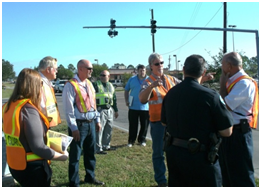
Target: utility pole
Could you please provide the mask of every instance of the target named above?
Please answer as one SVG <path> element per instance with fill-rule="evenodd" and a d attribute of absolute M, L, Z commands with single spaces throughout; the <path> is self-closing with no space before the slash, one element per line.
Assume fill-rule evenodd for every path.
<path fill-rule="evenodd" d="M 227 33 L 226 29 L 223 33 L 223 53 L 226 53 L 227 51 Z M 227 28 L 227 4 L 228 3 L 224 2 L 224 28 Z"/>
<path fill-rule="evenodd" d="M 171 64 L 170 63 L 171 59 L 169 54 L 169 60 L 168 58 L 169 62 L 168 66 L 169 72 L 170 70 Z"/>

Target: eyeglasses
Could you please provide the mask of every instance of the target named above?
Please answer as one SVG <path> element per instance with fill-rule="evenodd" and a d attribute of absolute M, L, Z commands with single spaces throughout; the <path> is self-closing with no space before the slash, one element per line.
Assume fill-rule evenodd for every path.
<path fill-rule="evenodd" d="M 163 65 L 164 63 L 164 61 L 158 63 L 154 63 L 155 66 L 159 66 L 160 64 Z"/>
<path fill-rule="evenodd" d="M 94 69 L 89 67 L 83 67 L 87 69 L 87 70 L 91 70 L 90 71 Z"/>
<path fill-rule="evenodd" d="M 106 77 L 108 75 L 100 74 L 101 77 Z"/>
<path fill-rule="evenodd" d="M 56 71 L 58 71 L 58 68 L 50 67 L 52 68 Z"/>

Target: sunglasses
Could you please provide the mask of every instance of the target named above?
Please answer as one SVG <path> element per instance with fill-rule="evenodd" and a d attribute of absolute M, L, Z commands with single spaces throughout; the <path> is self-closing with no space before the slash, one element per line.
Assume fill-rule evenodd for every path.
<path fill-rule="evenodd" d="M 164 61 L 158 63 L 154 63 L 155 66 L 159 66 L 160 64 L 163 65 L 164 63 Z"/>
<path fill-rule="evenodd" d="M 83 67 L 87 69 L 87 70 L 91 70 L 90 71 L 94 69 L 89 67 Z"/>
<path fill-rule="evenodd" d="M 108 75 L 100 74 L 101 77 L 106 77 Z"/>

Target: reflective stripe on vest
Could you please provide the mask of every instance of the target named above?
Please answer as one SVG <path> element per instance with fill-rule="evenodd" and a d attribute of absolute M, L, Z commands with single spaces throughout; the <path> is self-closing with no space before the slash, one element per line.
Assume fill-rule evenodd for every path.
<path fill-rule="evenodd" d="M 154 88 L 153 89 L 152 93 L 153 93 L 152 99 L 151 97 L 148 102 L 149 106 L 149 113 L 150 117 L 149 118 L 151 122 L 161 121 L 161 112 L 163 99 L 168 91 L 174 86 L 175 86 L 175 80 L 174 82 L 170 75 L 164 75 L 164 76 L 166 83 L 166 88 L 165 88 L 162 86 L 158 86 Z M 148 83 L 149 84 L 153 83 L 156 80 L 151 74 L 146 80 Z"/>
<path fill-rule="evenodd" d="M 43 82 L 43 89 L 45 97 L 45 102 L 47 117 L 49 117 L 51 118 L 50 127 L 52 127 L 56 126 L 61 123 L 61 120 L 57 104 L 54 92 L 52 88 L 42 80 Z"/>
<path fill-rule="evenodd" d="M 78 86 L 80 86 L 77 80 L 77 79 L 74 78 L 68 81 L 73 85 L 73 86 L 75 90 L 76 94 L 76 104 L 79 111 L 79 112 L 84 113 L 88 112 L 92 108 L 94 108 L 96 111 L 96 107 L 95 100 L 96 102 L 95 95 L 95 91 L 91 82 L 87 79 L 86 78 L 87 88 L 87 92 L 89 93 L 86 93 L 85 87 L 81 86 L 81 90 L 80 87 Z"/>
<path fill-rule="evenodd" d="M 253 105 L 251 109 L 252 109 L 252 114 L 251 121 L 249 123 L 250 127 L 256 129 L 257 127 L 258 112 L 259 108 L 258 90 L 258 87 L 256 81 L 252 78 L 246 75 L 244 75 L 237 78 L 237 79 L 233 81 L 230 85 L 226 84 L 228 86 L 227 89 L 227 93 L 229 94 L 233 87 L 236 83 L 243 79 L 249 79 L 254 83 L 255 87 L 255 94 L 253 102 Z"/>
<path fill-rule="evenodd" d="M 98 89 L 98 91 L 100 92 L 96 93 L 96 101 L 97 105 L 104 105 L 108 104 L 113 105 L 113 98 L 114 88 L 112 84 L 108 82 L 106 85 L 106 92 L 108 93 L 105 93 L 105 89 L 103 85 L 99 79 L 98 81 L 96 81 Z M 105 98 L 108 98 L 108 102 L 106 102 Z"/>
<path fill-rule="evenodd" d="M 24 148 L 22 144 L 19 139 L 20 135 L 20 113 L 23 106 L 27 103 L 31 104 L 39 113 L 41 118 L 44 122 L 46 125 L 48 129 L 49 127 L 49 123 L 45 115 L 36 108 L 29 99 L 22 99 L 24 100 L 19 100 L 11 103 L 9 108 L 7 112 L 5 112 L 6 108 L 6 104 L 2 109 L 3 113 L 3 131 L 5 135 L 6 147 L 7 162 L 9 166 L 13 169 L 18 170 L 24 170 L 26 167 L 26 162 L 28 162 L 37 160 L 41 160 L 44 159 L 40 157 L 32 152 L 26 153 Z"/>

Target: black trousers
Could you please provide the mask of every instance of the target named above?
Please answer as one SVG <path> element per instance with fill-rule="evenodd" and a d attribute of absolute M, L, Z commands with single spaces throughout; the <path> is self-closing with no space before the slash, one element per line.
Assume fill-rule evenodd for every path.
<path fill-rule="evenodd" d="M 15 170 L 9 167 L 9 169 L 14 179 L 23 187 L 50 187 L 51 181 L 52 171 L 46 160 L 38 160 L 40 161 L 36 161 L 28 162 L 25 170 Z"/>
<path fill-rule="evenodd" d="M 243 134 L 241 130 L 233 127 L 233 134 L 229 137 L 223 137 L 222 142 L 220 146 L 219 153 L 219 159 L 223 180 L 223 187 L 256 187 L 254 175 L 253 160 L 253 143 L 252 132 L 251 128 L 247 133 Z"/>
<path fill-rule="evenodd" d="M 133 144 L 135 143 L 136 139 L 137 139 L 139 143 L 147 142 L 146 141 L 146 136 L 148 128 L 149 122 L 149 111 L 139 110 L 135 110 L 129 109 L 128 113 L 129 125 L 129 134 L 128 143 Z M 140 129 L 138 137 L 137 138 L 138 128 L 138 121 L 140 121 Z"/>
<path fill-rule="evenodd" d="M 188 151 L 188 149 L 172 145 L 166 148 L 166 157 L 168 169 L 168 187 L 222 187 L 222 179 L 220 167 L 218 159 L 214 164 L 210 164 L 207 159 L 207 151 L 200 152 L 193 154 Z"/>

